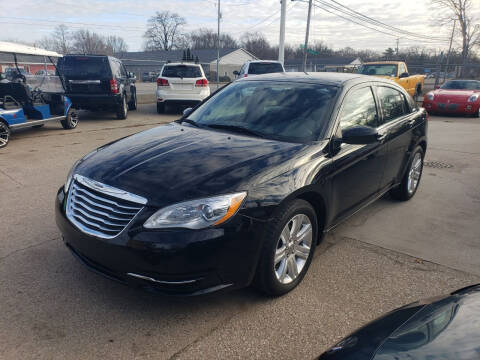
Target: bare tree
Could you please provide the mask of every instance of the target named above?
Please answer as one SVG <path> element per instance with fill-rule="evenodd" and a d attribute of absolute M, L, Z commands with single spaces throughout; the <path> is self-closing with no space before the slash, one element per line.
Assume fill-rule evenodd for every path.
<path fill-rule="evenodd" d="M 108 55 L 120 54 L 128 51 L 128 47 L 126 43 L 123 38 L 114 35 L 110 35 L 110 36 L 105 37 L 105 44 Z"/>
<path fill-rule="evenodd" d="M 261 59 L 274 59 L 277 57 L 278 51 L 270 45 L 270 44 L 263 34 L 258 32 L 246 32 L 241 36 L 240 41 L 241 46 L 256 56 Z"/>
<path fill-rule="evenodd" d="M 210 29 L 205 28 L 201 28 L 195 31 L 194 31 L 189 34 L 189 39 L 191 44 L 191 48 L 196 49 L 215 49 L 217 45 L 217 32 Z M 220 34 L 220 48 L 238 48 L 238 43 L 232 36 L 228 34 Z"/>
<path fill-rule="evenodd" d="M 471 10 L 472 10 L 472 0 L 431 0 L 432 4 L 440 8 L 448 11 L 447 20 L 456 20 L 459 25 L 459 29 L 462 39 L 462 54 L 463 64 L 466 65 L 468 57 L 475 46 L 480 45 L 480 30 L 479 25 L 474 23 L 479 19 L 473 18 Z M 462 75 L 465 75 L 465 65 L 462 71 Z"/>
<path fill-rule="evenodd" d="M 106 54 L 107 50 L 105 42 L 102 36 L 94 32 L 90 32 L 89 30 L 82 30 L 84 29 L 74 32 L 72 37 L 73 39 L 73 48 L 76 53 L 89 54 Z"/>
<path fill-rule="evenodd" d="M 144 35 L 145 41 L 145 50 L 170 50 L 180 48 L 184 43 L 184 36 L 182 33 L 183 26 L 186 24 L 186 20 L 182 17 L 175 13 L 172 13 L 168 11 L 161 11 L 163 12 L 158 12 L 148 20 L 147 29 Z"/>
<path fill-rule="evenodd" d="M 56 26 L 52 33 L 36 42 L 37 45 L 45 49 L 51 50 L 63 54 L 68 54 L 72 49 L 71 40 L 71 34 L 67 26 L 63 24 L 59 24 L 61 25 Z"/>

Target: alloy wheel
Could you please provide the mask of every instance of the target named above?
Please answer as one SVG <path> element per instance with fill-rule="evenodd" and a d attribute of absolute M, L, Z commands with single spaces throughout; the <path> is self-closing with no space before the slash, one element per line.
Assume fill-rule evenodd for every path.
<path fill-rule="evenodd" d="M 4 123 L 0 122 L 0 147 L 2 147 L 6 146 L 9 140 L 9 131 L 8 127 Z"/>
<path fill-rule="evenodd" d="M 414 157 L 409 171 L 408 182 L 407 187 L 408 191 L 410 194 L 414 193 L 419 183 L 420 178 L 422 170 L 423 164 L 422 158 L 421 154 L 417 152 Z"/>
<path fill-rule="evenodd" d="M 77 126 L 79 120 L 79 116 L 77 112 L 76 111 L 72 111 L 70 115 L 70 121 L 73 128 Z"/>
<path fill-rule="evenodd" d="M 288 284 L 294 281 L 302 271 L 306 263 L 311 251 L 313 229 L 312 224 L 308 216 L 303 214 L 297 214 L 288 221 L 284 227 L 279 237 L 275 251 L 274 260 L 274 270 L 278 281 L 283 284 Z"/>

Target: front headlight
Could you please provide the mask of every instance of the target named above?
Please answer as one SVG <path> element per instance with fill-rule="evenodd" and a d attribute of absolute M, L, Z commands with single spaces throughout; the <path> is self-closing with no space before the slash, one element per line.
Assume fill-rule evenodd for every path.
<path fill-rule="evenodd" d="M 474 94 L 472 95 L 468 98 L 467 102 L 474 102 L 478 100 L 479 96 L 479 94 Z"/>
<path fill-rule="evenodd" d="M 434 99 L 434 94 L 433 92 L 429 92 L 428 94 L 427 92 L 427 97 L 429 101 L 430 99 L 430 101 Z"/>
<path fill-rule="evenodd" d="M 201 229 L 213 225 L 217 225 L 226 221 L 236 214 L 247 194 L 246 191 L 234 194 L 224 195 L 178 203 L 159 210 L 155 213 L 144 223 L 144 227 L 150 229 L 175 228 Z"/>

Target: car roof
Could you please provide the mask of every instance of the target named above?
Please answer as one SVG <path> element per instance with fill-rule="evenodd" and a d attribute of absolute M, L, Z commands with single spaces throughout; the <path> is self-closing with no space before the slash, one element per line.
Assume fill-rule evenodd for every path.
<path fill-rule="evenodd" d="M 174 65 L 172 66 L 179 65 L 184 65 L 199 66 L 200 68 L 201 64 L 188 62 L 172 62 L 164 64 L 164 66 L 169 66 Z"/>
<path fill-rule="evenodd" d="M 281 63 L 280 61 L 276 60 L 248 60 L 247 63 Z"/>
<path fill-rule="evenodd" d="M 236 81 L 256 81 L 261 80 L 284 81 L 311 83 L 326 84 L 341 86 L 348 82 L 353 82 L 357 83 L 364 82 L 382 82 L 390 84 L 394 84 L 392 81 L 365 75 L 352 73 L 317 72 L 285 72 L 283 73 L 272 73 L 260 75 L 253 77 L 242 78 Z"/>

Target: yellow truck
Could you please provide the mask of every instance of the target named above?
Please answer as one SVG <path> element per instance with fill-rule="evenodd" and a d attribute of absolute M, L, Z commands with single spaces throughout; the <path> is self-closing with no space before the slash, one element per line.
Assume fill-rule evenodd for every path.
<path fill-rule="evenodd" d="M 358 68 L 358 73 L 366 75 L 370 75 L 390 79 L 394 81 L 404 88 L 412 97 L 421 96 L 424 88 L 424 75 L 409 75 L 407 66 L 405 62 L 395 61 L 379 61 L 377 62 L 367 62 Z"/>

